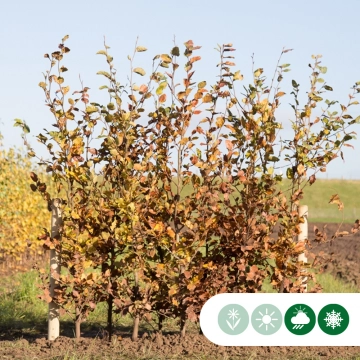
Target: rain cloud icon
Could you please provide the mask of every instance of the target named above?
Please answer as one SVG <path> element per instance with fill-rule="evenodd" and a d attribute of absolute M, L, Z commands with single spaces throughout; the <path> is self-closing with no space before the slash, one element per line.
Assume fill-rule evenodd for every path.
<path fill-rule="evenodd" d="M 304 325 L 309 324 L 310 320 L 310 319 L 305 313 L 300 310 L 299 310 L 296 316 L 295 316 L 291 318 L 291 323 L 295 325 L 293 328 L 294 329 L 301 329 Z"/>

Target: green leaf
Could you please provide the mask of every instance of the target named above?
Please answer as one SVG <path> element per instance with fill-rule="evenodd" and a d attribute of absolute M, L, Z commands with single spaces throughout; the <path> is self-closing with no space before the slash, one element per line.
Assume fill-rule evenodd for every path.
<path fill-rule="evenodd" d="M 325 85 L 324 84 L 324 88 L 329 91 L 333 91 L 333 88 L 331 86 Z"/>
<path fill-rule="evenodd" d="M 171 54 L 174 56 L 180 56 L 179 46 L 178 48 L 177 46 L 175 47 L 171 50 Z"/>
<path fill-rule="evenodd" d="M 86 107 L 86 111 L 89 115 L 90 114 L 98 111 L 98 108 L 96 106 L 90 105 Z"/>
<path fill-rule="evenodd" d="M 18 119 L 14 119 L 15 122 L 14 127 L 18 127 L 21 126 L 22 127 L 23 125 L 23 121 L 22 120 L 17 118 Z"/>
<path fill-rule="evenodd" d="M 325 74 L 327 71 L 327 67 L 323 67 L 319 66 L 319 69 L 322 74 Z"/>
<path fill-rule="evenodd" d="M 156 94 L 159 95 L 161 95 L 162 94 L 164 89 L 166 88 L 167 84 L 167 82 L 162 82 L 158 85 L 160 86 L 156 89 Z"/>
<path fill-rule="evenodd" d="M 23 128 L 24 133 L 30 133 L 30 129 L 26 123 L 24 123 Z"/>
<path fill-rule="evenodd" d="M 286 172 L 286 175 L 288 179 L 293 179 L 293 172 L 292 168 L 288 168 Z"/>
<path fill-rule="evenodd" d="M 145 70 L 139 67 L 136 68 L 135 69 L 134 67 L 133 72 L 138 74 L 142 76 L 143 76 L 147 73 L 144 71 Z"/>

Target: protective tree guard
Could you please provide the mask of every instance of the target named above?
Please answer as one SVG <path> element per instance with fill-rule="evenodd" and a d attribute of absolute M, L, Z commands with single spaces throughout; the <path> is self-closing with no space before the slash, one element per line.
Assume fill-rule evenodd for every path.
<path fill-rule="evenodd" d="M 304 216 L 304 222 L 300 224 L 300 228 L 301 232 L 298 236 L 298 242 L 307 240 L 308 238 L 308 206 L 306 205 L 301 205 L 303 206 L 299 206 L 299 217 Z M 307 263 L 307 258 L 305 254 L 305 251 L 298 256 L 298 261 L 302 263 Z M 304 288 L 304 292 L 307 292 L 307 277 L 302 277 L 302 287 Z"/>
<path fill-rule="evenodd" d="M 60 330 L 59 310 L 59 306 L 52 301 L 49 303 L 48 322 L 48 340 L 53 341 L 59 336 Z M 52 212 L 51 223 L 51 238 L 59 237 L 59 229 L 62 222 L 60 205 L 61 203 L 61 199 L 56 198 L 51 200 L 50 208 Z M 57 253 L 55 249 L 50 249 L 50 295 L 53 299 L 55 287 L 55 278 L 60 275 L 60 254 Z"/>

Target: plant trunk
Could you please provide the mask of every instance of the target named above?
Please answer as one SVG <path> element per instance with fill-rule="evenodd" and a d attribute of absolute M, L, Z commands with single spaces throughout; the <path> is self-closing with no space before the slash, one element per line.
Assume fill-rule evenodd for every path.
<path fill-rule="evenodd" d="M 76 307 L 76 312 L 75 329 L 75 337 L 76 339 L 80 339 L 81 335 L 81 313 L 79 307 Z"/>
<path fill-rule="evenodd" d="M 111 294 L 108 299 L 108 305 L 107 322 L 108 340 L 109 341 L 111 341 L 112 337 L 113 327 L 112 319 L 113 321 L 112 315 L 113 317 L 113 298 Z"/>
<path fill-rule="evenodd" d="M 140 318 L 139 314 L 136 314 L 134 320 L 133 330 L 132 337 L 132 341 L 137 341 L 138 339 L 139 326 Z M 139 284 L 138 277 L 138 273 L 139 272 L 135 271 L 135 289 L 134 287 L 135 302 L 138 298 Z"/>
<path fill-rule="evenodd" d="M 165 316 L 161 314 L 160 314 L 158 318 L 158 330 L 161 331 L 163 326 L 163 322 L 165 318 Z"/>
<path fill-rule="evenodd" d="M 181 337 L 185 337 L 186 333 L 186 315 L 184 314 L 181 315 L 180 325 L 180 329 Z"/>
<path fill-rule="evenodd" d="M 133 331 L 132 336 L 132 341 L 137 341 L 138 339 L 139 325 L 140 319 L 139 315 L 136 315 L 134 319 Z"/>

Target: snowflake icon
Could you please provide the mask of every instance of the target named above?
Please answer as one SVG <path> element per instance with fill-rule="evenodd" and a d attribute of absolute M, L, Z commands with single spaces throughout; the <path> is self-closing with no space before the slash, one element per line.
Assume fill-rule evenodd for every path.
<path fill-rule="evenodd" d="M 331 329 L 335 329 L 335 327 L 341 327 L 341 323 L 344 319 L 341 316 L 341 312 L 335 312 L 334 308 L 331 312 L 326 312 L 326 318 L 324 319 L 326 322 L 326 326 L 331 327 L 333 328 Z"/>
<path fill-rule="evenodd" d="M 344 332 L 348 327 L 350 321 L 350 317 L 348 311 L 342 306 L 338 304 L 328 304 L 321 309 L 318 316 L 318 324 L 322 331 L 329 335 L 338 335 Z"/>

